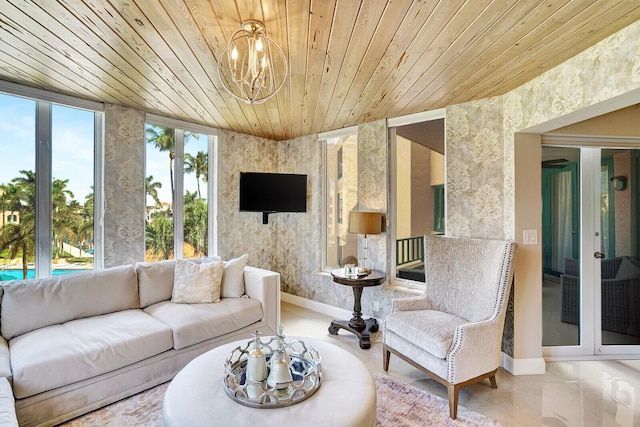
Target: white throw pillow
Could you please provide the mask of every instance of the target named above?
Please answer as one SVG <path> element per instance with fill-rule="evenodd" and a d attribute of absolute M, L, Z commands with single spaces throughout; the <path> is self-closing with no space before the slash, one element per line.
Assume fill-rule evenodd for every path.
<path fill-rule="evenodd" d="M 182 259 L 177 259 L 176 262 L 174 276 L 174 282 L 171 302 L 176 303 L 210 303 L 219 301 L 222 278 L 224 271 L 224 263 L 221 261 L 209 263 L 199 264 Z"/>
<path fill-rule="evenodd" d="M 224 263 L 224 273 L 222 283 L 221 296 L 224 298 L 239 298 L 245 293 L 244 282 L 244 268 L 247 264 L 248 256 L 249 255 L 245 254 L 237 258 L 228 261 Z"/>

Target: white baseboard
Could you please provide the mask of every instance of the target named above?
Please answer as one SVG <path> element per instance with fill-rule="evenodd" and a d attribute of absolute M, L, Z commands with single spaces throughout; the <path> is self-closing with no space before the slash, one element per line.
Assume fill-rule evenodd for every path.
<path fill-rule="evenodd" d="M 546 367 L 544 358 L 527 358 L 515 359 L 504 353 L 502 355 L 501 366 L 513 375 L 545 375 Z"/>
<path fill-rule="evenodd" d="M 308 299 L 284 292 L 281 292 L 281 301 L 288 303 L 307 309 L 338 319 L 349 319 L 353 316 L 352 312 L 344 309 Z"/>

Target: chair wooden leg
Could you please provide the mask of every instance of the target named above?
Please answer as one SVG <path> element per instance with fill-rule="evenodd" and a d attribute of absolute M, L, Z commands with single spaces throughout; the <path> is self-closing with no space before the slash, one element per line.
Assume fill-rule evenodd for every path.
<path fill-rule="evenodd" d="M 383 344 L 383 367 L 384 371 L 388 371 L 390 356 L 391 353 L 390 352 L 387 348 L 386 344 Z"/>
<path fill-rule="evenodd" d="M 457 408 L 458 404 L 459 386 L 452 384 L 447 385 L 448 392 L 448 396 L 450 412 L 450 418 L 454 420 L 457 418 Z"/>
<path fill-rule="evenodd" d="M 489 378 L 491 385 L 491 386 L 493 389 L 497 389 L 498 388 L 497 385 L 495 374 L 489 377 Z"/>

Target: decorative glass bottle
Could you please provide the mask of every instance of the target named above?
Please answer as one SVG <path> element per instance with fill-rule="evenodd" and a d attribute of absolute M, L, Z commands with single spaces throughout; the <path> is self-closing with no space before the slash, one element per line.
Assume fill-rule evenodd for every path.
<path fill-rule="evenodd" d="M 260 397 L 263 392 L 262 382 L 267 378 L 267 371 L 266 358 L 264 353 L 262 350 L 262 345 L 260 339 L 260 332 L 256 330 L 254 333 L 254 345 L 252 350 L 249 355 L 247 362 L 246 377 L 248 383 L 247 388 L 247 393 L 250 398 L 255 399 Z"/>
<path fill-rule="evenodd" d="M 290 394 L 292 389 L 291 384 L 293 380 L 289 365 L 290 360 L 285 350 L 284 343 L 284 336 L 282 332 L 282 326 L 280 326 L 278 330 L 278 347 L 271 359 L 271 366 L 269 375 L 267 379 L 267 385 L 271 388 L 276 389 L 275 394 L 281 396 L 286 396 Z"/>

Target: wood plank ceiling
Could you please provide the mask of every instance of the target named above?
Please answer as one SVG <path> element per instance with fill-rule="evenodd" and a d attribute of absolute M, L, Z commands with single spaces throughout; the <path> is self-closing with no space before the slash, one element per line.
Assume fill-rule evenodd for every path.
<path fill-rule="evenodd" d="M 591 46 L 611 34 L 640 19 L 640 1 L 632 0 L 287 0 L 0 0 L 0 79 L 94 100 L 127 106 L 165 116 L 277 140 L 282 140 L 506 93 Z M 284 49 L 290 63 L 290 76 L 277 96 L 260 105 L 251 105 L 236 101 L 220 86 L 216 66 L 221 47 L 246 18 L 264 21 L 269 35 Z"/>

